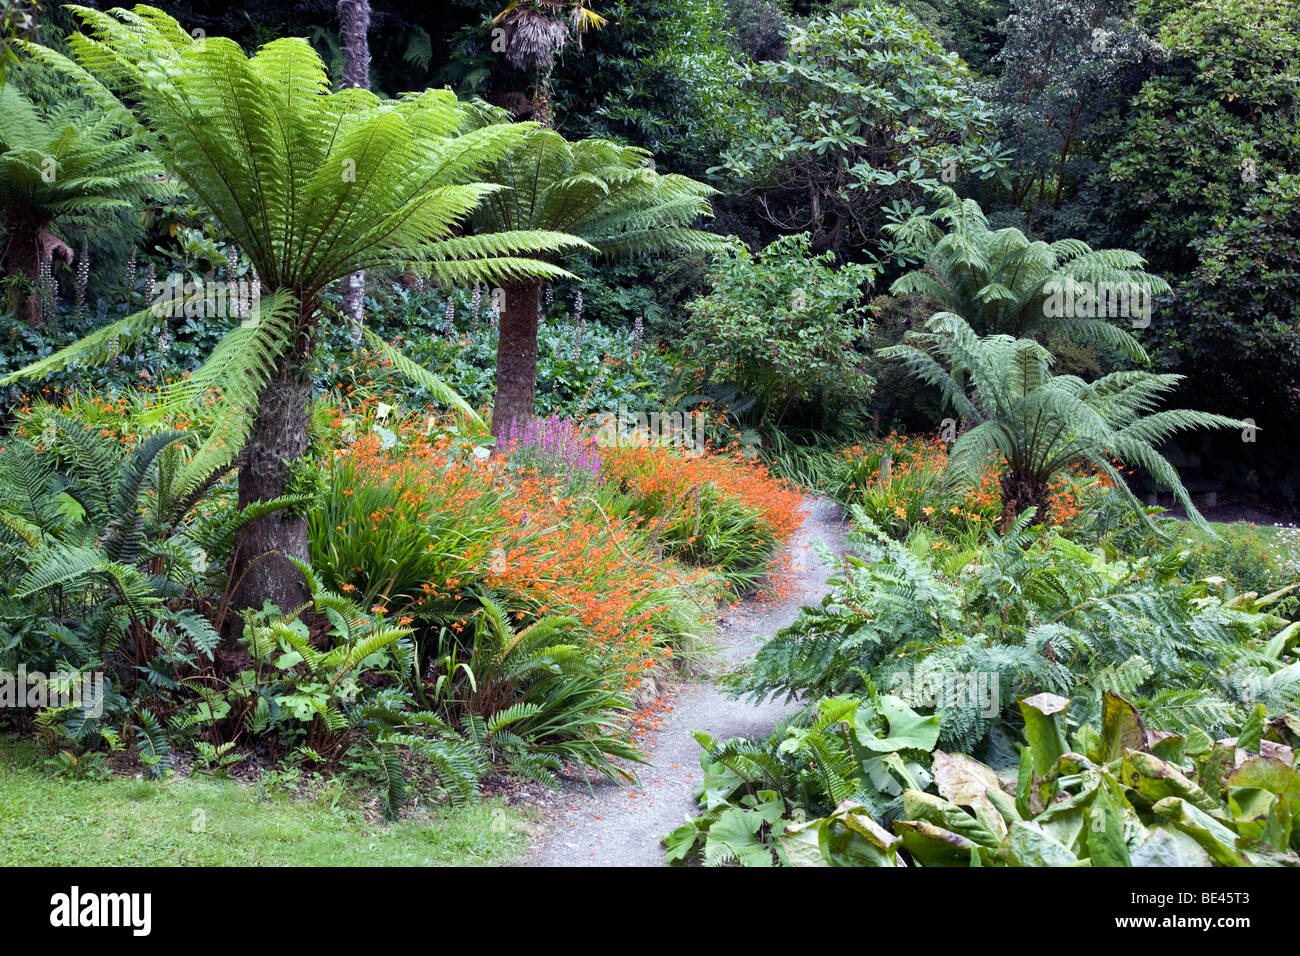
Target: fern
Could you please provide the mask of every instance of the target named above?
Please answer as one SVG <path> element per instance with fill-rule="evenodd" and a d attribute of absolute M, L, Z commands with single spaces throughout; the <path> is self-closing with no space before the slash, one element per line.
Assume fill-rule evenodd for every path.
<path fill-rule="evenodd" d="M 30 56 L 100 95 L 107 89 L 119 94 L 158 158 L 184 181 L 206 213 L 234 239 L 268 293 L 258 313 L 227 333 L 195 375 L 164 390 L 163 409 L 213 391 L 219 395 L 213 432 L 174 482 L 176 495 L 187 496 L 238 455 L 259 416 L 272 411 L 265 399 L 272 375 L 280 382 L 301 382 L 309 377 L 325 289 L 360 269 L 415 268 L 445 283 L 572 276 L 549 261 L 590 245 L 574 236 L 550 230 L 495 231 L 466 238 L 461 228 L 485 199 L 503 189 L 475 178 L 526 138 L 531 126 L 505 122 L 471 123 L 471 113 L 449 90 L 430 90 L 386 100 L 355 87 L 332 92 L 324 65 L 306 39 L 285 37 L 266 44 L 250 57 L 231 39 L 209 36 L 198 42 L 169 15 L 143 4 L 131 10 L 68 7 L 84 27 L 67 40 L 70 56 L 35 43 L 23 44 Z M 109 344 L 155 329 L 158 318 L 147 311 L 94 332 L 81 342 L 14 373 L 9 379 L 39 377 L 72 361 L 103 359 Z M 305 421 L 307 390 L 292 389 L 273 413 Z M 287 472 L 267 497 L 287 492 Z M 262 555 L 248 552 L 240 561 L 256 562 Z M 257 467 L 249 455 L 240 467 Z"/>
<path fill-rule="evenodd" d="M 1144 259 L 1126 250 L 1094 250 L 1075 238 L 1055 242 L 1031 241 L 1014 227 L 992 230 L 975 200 L 959 198 L 950 188 L 941 187 L 946 199 L 934 212 L 917 214 L 912 220 L 884 227 L 912 244 L 926 262 L 926 270 L 906 273 L 892 284 L 891 295 L 921 294 L 944 311 L 957 314 L 983 334 L 1042 337 L 1057 331 L 1082 344 L 1118 350 L 1134 361 L 1147 362 L 1147 355 L 1135 338 L 1124 328 L 1102 318 L 1050 317 L 1044 306 L 1052 287 L 1068 286 L 1071 282 L 1112 283 L 1118 287 L 1143 289 L 1149 297 L 1170 293 L 1168 282 L 1142 270 Z"/>
<path fill-rule="evenodd" d="M 365 328 L 364 333 L 367 341 L 372 347 L 390 361 L 396 370 L 415 384 L 423 388 L 431 394 L 436 401 L 455 409 L 475 423 L 482 425 L 481 418 L 457 392 L 439 378 L 404 355 L 370 330 Z"/>
<path fill-rule="evenodd" d="M 99 226 L 104 213 L 137 208 L 148 203 L 176 198 L 179 184 L 165 175 L 159 161 L 145 148 L 148 135 L 132 127 L 120 103 L 82 71 L 79 75 L 91 100 L 73 96 L 61 97 L 61 106 L 39 109 L 15 83 L 0 84 L 0 215 L 10 226 L 9 242 L 37 242 L 37 235 L 72 226 Z M 18 305 L 24 319 L 38 325 L 42 318 L 39 300 L 34 294 Z M 31 232 L 19 234 L 19 223 Z M 26 278 L 34 283 L 37 277 L 29 274 Z M 47 360 L 46 369 L 58 365 Z"/>
<path fill-rule="evenodd" d="M 154 776 L 163 777 L 170 773 L 172 758 L 171 744 L 160 721 L 152 712 L 142 711 L 136 715 L 136 739 L 137 751 L 142 761 Z"/>
<path fill-rule="evenodd" d="M 1175 469 L 1155 448 L 1175 431 L 1215 427 L 1242 428 L 1245 424 L 1229 417 L 1191 410 L 1151 411 L 1161 395 L 1176 387 L 1180 376 L 1139 371 L 1115 372 L 1089 383 L 1075 376 L 1051 374 L 1052 355 L 1036 341 L 1002 334 L 978 335 L 961 315 L 942 311 L 928 319 L 925 332 L 909 333 L 905 343 L 880 350 L 881 358 L 901 361 L 913 375 L 940 389 L 944 402 L 973 427 L 962 433 L 952 447 L 949 467 L 967 480 L 981 472 L 991 458 L 1002 456 L 1008 473 L 1002 480 L 1005 531 L 1029 507 L 1041 509 L 1047 499 L 1047 487 L 1054 477 L 1074 467 L 1088 464 L 1106 477 L 1144 522 L 1149 519 L 1111 459 L 1142 467 L 1162 486 L 1168 487 L 1196 524 L 1209 528 L 1192 503 Z"/>

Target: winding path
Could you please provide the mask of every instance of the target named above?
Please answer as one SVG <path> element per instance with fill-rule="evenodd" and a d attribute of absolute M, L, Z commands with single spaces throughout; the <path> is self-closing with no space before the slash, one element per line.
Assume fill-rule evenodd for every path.
<path fill-rule="evenodd" d="M 697 812 L 693 793 L 700 778 L 699 747 L 691 732 L 701 729 L 720 738 L 765 735 L 793 706 L 774 700 L 759 706 L 729 698 L 718 690 L 709 674 L 697 674 L 675 691 L 670 707 L 646 750 L 650 764 L 640 769 L 641 787 L 633 790 L 601 780 L 589 788 L 579 781 L 567 782 L 559 818 L 550 824 L 541 841 L 519 864 L 526 866 L 659 866 L 665 862 L 660 838 Z M 801 606 L 819 602 L 834 569 L 810 545 L 819 538 L 836 554 L 843 554 L 845 525 L 837 505 L 823 499 L 807 499 L 808 515 L 790 546 L 794 591 L 778 602 L 744 601 L 727 611 L 720 623 L 716 649 L 723 665 L 730 669 L 757 650 L 760 642 L 794 621 Z"/>

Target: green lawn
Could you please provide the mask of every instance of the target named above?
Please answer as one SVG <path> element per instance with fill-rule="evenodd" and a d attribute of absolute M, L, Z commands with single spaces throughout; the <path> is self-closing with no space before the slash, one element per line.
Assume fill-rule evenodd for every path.
<path fill-rule="evenodd" d="M 29 742 L 0 737 L 0 865 L 236 865 L 502 865 L 528 849 L 528 820 L 518 811 L 494 800 L 458 809 L 440 809 L 389 827 L 370 822 L 349 793 L 307 800 L 282 794 L 264 796 L 255 785 L 198 776 L 160 783 L 119 777 L 104 781 L 51 778 Z"/>

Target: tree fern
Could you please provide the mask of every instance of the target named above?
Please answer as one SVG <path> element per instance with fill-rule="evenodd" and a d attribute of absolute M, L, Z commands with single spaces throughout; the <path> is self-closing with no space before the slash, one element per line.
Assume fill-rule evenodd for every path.
<path fill-rule="evenodd" d="M 925 332 L 909 333 L 906 343 L 880 350 L 881 357 L 900 361 L 925 382 L 939 387 L 945 400 L 971 427 L 958 437 L 952 448 L 949 466 L 967 478 L 979 473 L 998 455 L 1007 461 L 1001 480 L 1004 530 L 1024 511 L 1045 506 L 1051 479 L 1072 468 L 1087 464 L 1105 476 L 1145 522 L 1149 520 L 1111 458 L 1144 468 L 1157 482 L 1169 488 L 1194 522 L 1207 528 L 1172 465 L 1157 451 L 1155 444 L 1177 431 L 1213 427 L 1243 428 L 1243 422 L 1223 416 L 1186 409 L 1150 413 L 1158 398 L 1176 386 L 1181 376 L 1140 371 L 1117 371 L 1090 383 L 1074 376 L 1051 374 L 1052 355 L 1035 341 L 997 333 L 980 337 L 960 315 L 944 312 L 928 319 Z"/>
<path fill-rule="evenodd" d="M 692 228 L 695 222 L 712 214 L 708 199 L 716 190 L 683 176 L 657 173 L 648 151 L 596 138 L 572 143 L 548 128 L 531 129 L 488 168 L 484 177 L 508 187 L 488 196 L 473 218 L 478 233 L 506 230 L 521 236 L 533 231 L 568 233 L 583 238 L 589 252 L 607 256 L 677 252 L 709 253 L 724 248 L 722 237 Z M 536 380 L 536 332 L 539 288 L 536 280 L 505 283 L 492 431 L 500 440 L 515 419 L 532 417 Z M 501 122 L 505 112 L 479 104 L 471 116 L 470 123 Z M 537 248 L 538 258 L 553 258 L 547 249 Z"/>
<path fill-rule="evenodd" d="M 385 101 L 357 87 L 331 92 L 325 67 L 306 39 L 273 40 L 250 57 L 231 39 L 209 36 L 198 42 L 171 17 L 147 5 L 107 12 L 73 6 L 85 29 L 69 38 L 70 58 L 48 48 L 26 44 L 30 56 L 83 82 L 87 77 L 124 96 L 135 119 L 148 130 L 156 155 L 183 180 L 248 258 L 270 297 L 257 318 L 231 331 L 198 375 L 171 391 L 177 402 L 197 389 L 216 387 L 222 394 L 218 428 L 183 485 L 196 486 L 212 469 L 238 454 L 241 506 L 285 495 L 294 463 L 305 451 L 309 375 L 319 322 L 321 293 L 332 283 L 359 270 L 416 267 L 443 283 L 569 275 L 543 261 L 586 245 L 572 236 L 534 229 L 520 236 L 498 231 L 466 241 L 457 229 L 497 187 L 477 180 L 483 170 L 504 158 L 528 133 L 525 124 L 468 124 L 469 113 L 448 90 L 428 90 Z M 308 594 L 289 558 L 307 558 L 306 522 L 279 515 L 259 518 L 243 532 L 248 546 L 238 552 L 236 607 L 261 607 L 266 599 L 288 606 L 302 603 Z M 95 347 L 155 320 L 133 316 L 111 332 L 96 332 Z M 21 370 L 20 375 L 43 375 L 49 361 Z M 67 351 L 59 362 L 93 350 Z M 258 574 L 245 573 L 256 562 Z"/>
<path fill-rule="evenodd" d="M 1050 317 L 1045 305 L 1054 287 L 1067 287 L 1072 283 L 1106 284 L 1143 290 L 1148 299 L 1171 291 L 1164 279 L 1143 271 L 1144 259 L 1124 249 L 1094 250 L 1081 240 L 1032 241 L 1015 228 L 991 230 L 979 205 L 972 199 L 960 199 L 950 188 L 941 187 L 946 199 L 937 210 L 885 228 L 910 245 L 925 259 L 926 270 L 909 272 L 896 280 L 890 290 L 893 295 L 921 294 L 945 311 L 955 313 L 984 335 L 1037 336 L 1058 332 L 1078 343 L 1114 349 L 1136 361 L 1147 362 L 1146 352 L 1128 330 L 1101 317 Z"/>
<path fill-rule="evenodd" d="M 76 96 L 68 97 L 57 109 L 40 109 L 25 96 L 17 82 L 0 85 L 0 211 L 7 229 L 4 265 L 10 275 L 22 277 L 27 291 L 11 293 L 9 309 L 34 325 L 43 321 L 40 299 L 34 292 L 42 260 L 47 264 L 57 238 L 55 230 L 95 224 L 95 216 L 116 210 L 131 210 L 146 201 L 173 199 L 178 193 L 178 182 L 165 176 L 162 165 L 143 146 L 147 139 L 141 131 L 131 129 L 126 114 L 117 103 L 105 109 L 112 96 L 83 74 L 95 105 Z"/>

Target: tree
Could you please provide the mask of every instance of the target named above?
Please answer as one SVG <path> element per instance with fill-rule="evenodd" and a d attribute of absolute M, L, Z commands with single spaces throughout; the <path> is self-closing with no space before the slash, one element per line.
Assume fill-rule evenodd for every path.
<path fill-rule="evenodd" d="M 1153 411 L 1160 397 L 1174 388 L 1182 377 L 1139 370 L 1114 372 L 1089 383 L 1073 375 L 1055 375 L 1049 370 L 1054 357 L 1038 341 L 1001 334 L 979 337 L 961 316 L 944 311 L 929 318 L 925 332 L 911 333 L 904 344 L 880 350 L 881 358 L 901 360 L 913 375 L 942 390 L 943 398 L 970 428 L 955 439 L 949 462 L 956 473 L 972 479 L 999 454 L 1007 462 L 1001 480 L 1004 529 L 1011 526 L 1019 514 L 1033 506 L 1042 516 L 1053 479 L 1079 465 L 1089 465 L 1105 475 L 1145 520 L 1145 514 L 1111 459 L 1144 468 L 1157 483 L 1170 489 L 1195 524 L 1207 527 L 1182 484 L 1176 469 L 1155 449 L 1175 432 L 1197 428 L 1244 428 L 1246 423 L 1220 415 L 1187 409 Z"/>
<path fill-rule="evenodd" d="M 945 310 L 957 314 L 983 334 L 997 333 L 1020 337 L 1059 333 L 1079 344 L 1114 348 L 1135 361 L 1147 362 L 1147 354 L 1130 332 L 1110 320 L 1123 317 L 1139 328 L 1149 319 L 1155 296 L 1170 292 L 1166 281 L 1143 270 L 1145 261 L 1135 253 L 1120 249 L 1095 250 L 1077 238 L 1052 242 L 1032 241 L 1016 228 L 991 229 L 978 203 L 947 190 L 944 203 L 932 213 L 916 215 L 904 223 L 887 228 L 925 260 L 925 268 L 906 273 L 891 285 L 891 295 L 921 294 Z"/>
<path fill-rule="evenodd" d="M 1157 360 L 1169 364 L 1187 377 L 1181 389 L 1205 408 L 1252 419 L 1260 434 L 1218 435 L 1200 446 L 1201 455 L 1229 465 L 1221 473 L 1249 493 L 1266 489 L 1270 500 L 1294 506 L 1300 491 L 1300 449 L 1292 437 L 1300 421 L 1300 175 L 1282 174 L 1262 186 L 1244 207 L 1195 243 L 1200 258 L 1194 271 L 1175 285 L 1176 307 L 1156 328 Z"/>
<path fill-rule="evenodd" d="M 102 213 L 131 208 L 146 200 L 175 197 L 178 188 L 152 154 L 142 149 L 142 136 L 137 132 L 123 134 L 124 111 L 107 112 L 78 98 L 52 110 L 37 109 L 12 80 L 0 90 L 0 212 L 4 216 L 5 234 L 0 260 L 8 278 L 7 310 L 36 327 L 45 321 L 37 288 L 43 271 L 49 269 L 56 249 L 70 262 L 73 256 L 71 247 L 57 234 L 65 228 L 92 225 Z"/>
<path fill-rule="evenodd" d="M 599 30 L 606 24 L 605 19 L 587 7 L 585 0 L 511 0 L 507 6 L 491 22 L 505 32 L 505 56 L 517 68 L 534 74 L 535 82 L 532 97 L 532 119 L 545 126 L 551 126 L 551 101 L 550 78 L 557 56 L 575 38 L 580 48 L 583 33 L 591 29 Z"/>
<path fill-rule="evenodd" d="M 888 245 L 879 231 L 887 211 L 906 216 L 914 202 L 947 181 L 1003 177 L 1003 158 L 994 143 L 991 111 L 971 93 L 971 77 L 956 55 L 941 48 L 908 12 L 882 4 L 811 20 L 805 30 L 792 34 L 787 59 L 746 65 L 740 77 L 742 106 L 736 113 L 735 145 L 723 152 L 719 168 L 748 186 L 763 217 L 782 232 L 811 232 L 814 250 L 830 249 L 841 256 L 865 248 L 869 257 Z"/>
<path fill-rule="evenodd" d="M 1088 155 L 1094 151 L 1087 127 L 1112 108 L 1141 81 L 1143 67 L 1162 58 L 1163 50 L 1138 26 L 1124 19 L 1128 0 L 1016 0 L 999 28 L 1006 42 L 994 58 L 1002 72 L 988 95 L 996 110 L 1000 135 L 1016 151 L 1011 198 L 1036 220 L 1049 209 L 1060 209 L 1067 187 L 1085 178 L 1096 166 Z"/>
<path fill-rule="evenodd" d="M 343 52 L 343 66 L 340 86 L 347 88 L 370 89 L 369 76 L 370 56 L 367 36 L 370 19 L 370 5 L 368 0 L 338 0 L 338 11 Z M 357 331 L 353 339 L 359 342 L 362 325 L 365 290 L 365 271 L 357 271 L 346 276 L 343 281 L 342 311 L 354 325 Z"/>
<path fill-rule="evenodd" d="M 1195 243 L 1200 257 L 1196 269 L 1179 284 L 1177 333 L 1181 369 L 1195 376 L 1202 398 L 1222 408 L 1249 409 L 1254 416 L 1262 414 L 1279 425 L 1300 413 L 1300 174 L 1283 174 L 1263 185 L 1244 207 Z M 1261 401 L 1258 371 L 1267 369 L 1271 401 Z"/>
<path fill-rule="evenodd" d="M 43 47 L 28 47 L 37 58 L 82 79 L 88 89 L 103 91 L 95 77 L 129 96 L 132 112 L 156 138 L 158 155 L 177 173 L 250 259 L 269 295 L 226 334 L 204 365 L 169 392 L 169 403 L 189 403 L 214 387 L 222 396 L 218 428 L 181 480 L 200 482 L 213 466 L 238 452 L 239 506 L 281 498 L 302 475 L 308 436 L 312 362 L 319 324 L 329 317 L 319 297 L 330 284 L 359 269 L 413 265 L 443 282 L 466 282 L 570 275 L 560 268 L 520 256 L 521 249 L 551 256 L 584 244 L 572 237 L 547 232 L 454 236 L 456 227 L 497 187 L 475 180 L 476 172 L 503 156 L 528 130 L 499 122 L 463 132 L 467 113 L 450 92 L 431 90 L 385 102 L 354 87 L 331 93 L 324 65 L 306 41 L 289 37 L 266 44 L 251 59 L 228 38 L 194 38 L 160 10 L 141 5 L 130 11 L 76 10 L 90 31 L 69 38 L 75 61 Z M 304 604 L 310 596 L 290 558 L 307 559 L 307 520 L 298 511 L 281 511 L 251 523 L 240 538 L 232 568 L 236 607 L 261 607 L 265 600 L 287 610 Z M 149 310 L 116 322 L 15 374 L 31 376 L 106 356 L 109 342 L 134 340 L 155 331 L 159 319 Z"/>
<path fill-rule="evenodd" d="M 1296 304 L 1295 251 L 1300 244 L 1300 83 L 1300 5 L 1262 0 L 1199 0 L 1195 3 L 1148 0 L 1139 15 L 1169 53 L 1168 61 L 1143 84 L 1124 113 L 1098 126 L 1096 136 L 1108 144 L 1104 164 L 1088 185 L 1098 198 L 1089 213 L 1149 259 L 1174 287 L 1174 300 L 1158 313 L 1145 340 L 1159 366 L 1187 375 L 1182 389 L 1205 408 L 1254 420 L 1262 427 L 1257 444 L 1224 435 L 1199 449 L 1237 487 L 1266 482 L 1271 497 L 1295 499 L 1300 456 L 1292 436 L 1300 424 L 1300 308 Z"/>
<path fill-rule="evenodd" d="M 705 252 L 722 248 L 722 237 L 688 227 L 711 210 L 707 199 L 715 190 L 681 175 L 658 175 L 647 151 L 604 140 L 585 140 L 571 144 L 552 130 L 532 129 L 484 176 L 508 188 L 490 195 L 474 219 L 477 229 L 489 231 L 540 231 L 541 236 L 564 232 L 579 237 L 604 256 L 680 251 Z M 520 276 L 501 285 L 501 314 L 492 431 L 499 439 L 509 431 L 512 422 L 533 417 L 537 364 L 537 332 L 541 277 Z M 536 248 L 530 253 L 539 258 L 554 257 L 554 250 Z"/>
<path fill-rule="evenodd" d="M 586 56 L 570 61 L 554 82 L 557 130 L 570 139 L 593 137 L 616 140 L 651 150 L 660 166 L 701 179 L 727 144 L 727 118 L 736 99 L 736 35 L 747 36 L 754 20 L 738 14 L 739 0 L 607 0 L 602 5 L 613 25 L 588 39 Z M 754 40 L 761 45 L 775 44 L 777 56 L 784 55 L 783 20 L 763 24 L 763 37 Z"/>
<path fill-rule="evenodd" d="M 1090 182 L 1117 235 L 1131 236 L 1134 246 L 1166 276 L 1184 275 L 1196 268 L 1196 243 L 1226 217 L 1237 214 L 1264 185 L 1282 174 L 1300 175 L 1300 85 L 1294 80 L 1300 69 L 1300 5 L 1269 0 L 1199 0 L 1195 4 L 1152 2 L 1150 8 L 1169 11 L 1151 25 L 1169 56 L 1164 66 L 1141 86 L 1126 113 L 1098 126 L 1093 134 L 1106 144 L 1106 162 Z"/>

